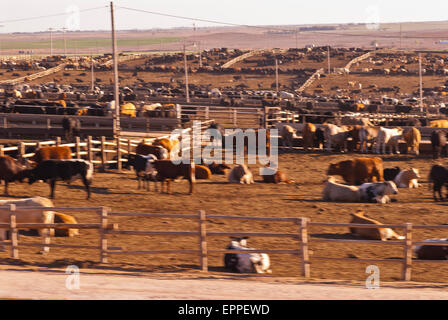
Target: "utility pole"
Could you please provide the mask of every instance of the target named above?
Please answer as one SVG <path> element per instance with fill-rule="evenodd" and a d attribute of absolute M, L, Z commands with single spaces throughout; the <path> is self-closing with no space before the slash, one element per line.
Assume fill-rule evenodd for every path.
<path fill-rule="evenodd" d="M 186 98 L 186 102 L 189 103 L 190 101 L 189 91 L 188 74 L 187 58 L 186 55 L 186 45 L 184 44 L 183 43 L 184 60 L 185 78 L 185 82 Z"/>
<path fill-rule="evenodd" d="M 331 62 L 330 51 L 330 47 L 329 44 L 327 48 L 328 62 L 328 74 L 332 73 L 331 72 Z"/>
<path fill-rule="evenodd" d="M 67 28 L 65 27 L 63 27 L 62 30 L 63 30 L 64 42 L 64 56 L 67 56 L 67 52 L 66 37 L 66 32 Z"/>
<path fill-rule="evenodd" d="M 91 54 L 91 90 L 93 93 L 94 89 L 95 82 L 94 77 L 94 65 L 93 54 Z"/>
<path fill-rule="evenodd" d="M 115 111 L 113 125 L 114 136 L 120 136 L 120 103 L 119 98 L 118 67 L 118 63 L 117 48 L 115 28 L 114 10 L 113 1 L 110 2 L 111 14 L 111 18 L 112 40 L 113 62 L 114 91 Z"/>
<path fill-rule="evenodd" d="M 276 88 L 277 98 L 279 95 L 279 84 L 278 67 L 278 60 L 276 57 L 275 62 L 275 68 L 276 72 L 275 70 L 276 80 Z"/>
<path fill-rule="evenodd" d="M 50 27 L 49 29 L 50 33 L 50 56 L 53 56 L 53 31 L 54 29 Z"/>
<path fill-rule="evenodd" d="M 423 89 L 422 72 L 422 55 L 423 54 L 419 53 L 419 77 L 420 95 L 420 112 L 424 113 L 423 112 Z"/>

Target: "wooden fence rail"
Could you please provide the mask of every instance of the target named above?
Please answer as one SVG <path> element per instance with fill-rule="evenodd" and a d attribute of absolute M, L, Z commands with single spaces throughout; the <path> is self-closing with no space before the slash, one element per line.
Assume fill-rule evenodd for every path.
<path fill-rule="evenodd" d="M 78 248 L 98 250 L 100 263 L 108 263 L 108 255 L 142 255 L 165 254 L 190 254 L 198 256 L 201 270 L 207 273 L 209 254 L 238 253 L 245 254 L 249 253 L 287 254 L 298 257 L 301 267 L 301 277 L 311 277 L 311 260 L 318 261 L 340 261 L 358 263 L 393 263 L 402 264 L 402 280 L 411 281 L 413 263 L 447 264 L 448 260 L 419 260 L 413 259 L 413 248 L 418 245 L 435 246 L 447 246 L 447 241 L 413 241 L 413 229 L 447 229 L 447 225 L 436 226 L 432 225 L 413 225 L 409 223 L 401 225 L 336 224 L 330 223 L 311 223 L 308 218 L 286 218 L 230 216 L 206 215 L 205 211 L 201 210 L 196 214 L 162 214 L 118 212 L 112 212 L 109 208 L 103 207 L 83 208 L 49 207 L 38 207 L 30 208 L 12 205 L 0 207 L 0 212 L 8 212 L 10 216 L 9 222 L 0 223 L 0 229 L 10 230 L 11 240 L 0 241 L 0 246 L 7 245 L 11 248 L 11 257 L 15 259 L 19 258 L 19 247 L 25 246 L 49 248 Z M 345 244 L 384 245 L 398 245 L 403 246 L 403 258 L 394 259 L 327 257 L 310 255 L 310 246 L 320 242 L 328 242 Z M 198 237 L 198 249 L 193 249 L 124 250 L 120 247 L 113 247 L 108 244 L 108 235 L 159 236 L 182 237 Z M 405 240 L 401 241 L 389 241 L 334 239 L 318 239 L 310 236 L 309 227 L 360 228 L 371 229 L 389 227 L 404 229 Z M 18 229 L 36 229 L 94 229 L 99 231 L 99 240 L 98 245 L 71 245 L 51 244 L 49 234 L 43 232 L 43 243 L 18 242 Z M 285 238 L 293 240 L 297 244 L 297 249 L 271 249 L 237 250 L 209 248 L 208 243 L 211 237 L 260 237 Z M 157 230 L 118 230 L 118 224 L 109 223 L 110 218 L 117 216 L 126 217 L 186 219 L 197 221 L 197 228 L 193 230 L 171 231 Z M 36 211 L 88 211 L 97 213 L 99 217 L 99 223 L 93 224 L 67 224 L 17 223 L 17 215 L 30 210 Z M 242 220 L 263 222 L 268 221 L 286 223 L 293 223 L 297 227 L 297 233 L 229 232 L 207 232 L 207 225 L 210 220 L 225 220 Z"/>

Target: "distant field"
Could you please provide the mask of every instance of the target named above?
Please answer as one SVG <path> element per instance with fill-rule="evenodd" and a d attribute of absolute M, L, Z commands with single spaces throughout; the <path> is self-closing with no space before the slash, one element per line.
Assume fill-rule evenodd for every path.
<path fill-rule="evenodd" d="M 155 38 L 139 38 L 117 39 L 117 43 L 118 47 L 135 47 L 171 43 L 179 42 L 183 38 L 179 37 L 159 37 Z M 50 40 L 32 41 L 25 41 L 3 40 L 0 47 L 4 50 L 22 50 L 45 49 L 51 48 Z M 66 43 L 67 49 L 86 49 L 100 47 L 111 47 L 111 39 L 103 38 L 67 39 Z M 58 39 L 53 41 L 53 49 L 64 49 L 64 40 Z"/>

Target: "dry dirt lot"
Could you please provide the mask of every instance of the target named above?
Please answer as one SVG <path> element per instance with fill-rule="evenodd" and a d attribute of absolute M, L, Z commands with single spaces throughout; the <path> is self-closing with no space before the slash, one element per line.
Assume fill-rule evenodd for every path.
<path fill-rule="evenodd" d="M 260 183 L 257 167 L 252 166 L 256 181 L 256 185 L 229 185 L 224 176 L 214 176 L 212 181 L 198 181 L 195 195 L 187 195 L 188 183 L 184 181 L 174 184 L 174 195 L 137 190 L 134 174 L 130 172 L 116 173 L 96 173 L 91 201 L 86 201 L 84 192 L 79 183 L 68 186 L 60 182 L 56 189 L 55 205 L 76 207 L 108 206 L 116 212 L 135 212 L 181 214 L 191 214 L 203 209 L 209 214 L 275 217 L 308 217 L 314 222 L 346 223 L 350 221 L 349 214 L 363 208 L 370 217 L 389 224 L 402 224 L 406 223 L 438 225 L 447 223 L 446 203 L 434 203 L 425 179 L 433 162 L 430 158 L 416 158 L 405 156 L 384 156 L 385 167 L 415 167 L 421 170 L 423 186 L 416 190 L 400 190 L 396 203 L 386 205 L 346 203 L 324 203 L 321 196 L 326 169 L 329 163 L 351 158 L 355 155 L 327 155 L 319 153 L 307 154 L 296 151 L 280 155 L 280 166 L 296 183 L 287 185 L 269 185 Z M 311 236 L 311 277 L 321 279 L 356 280 L 364 281 L 366 277 L 365 270 L 368 264 L 356 262 L 356 258 L 402 258 L 404 249 L 400 246 L 357 245 L 316 243 L 312 239 L 325 238 L 350 238 L 347 228 L 312 227 L 310 231 Z M 146 272 L 190 272 L 198 269 L 199 262 L 197 256 L 185 254 L 139 256 L 111 255 L 106 269 Z M 97 250 L 77 249 L 52 249 L 48 256 L 37 255 L 37 248 L 21 247 L 19 261 L 10 260 L 8 253 L 0 253 L 0 264 L 39 267 L 63 267 L 75 263 L 83 267 L 98 267 L 99 254 Z M 197 249 L 198 241 L 197 237 L 185 237 L 171 238 L 159 236 L 110 236 L 109 246 L 120 246 L 125 250 L 182 249 Z M 111 217 L 110 222 L 119 224 L 120 230 L 140 230 L 197 231 L 197 221 L 157 218 L 125 217 Z M 289 222 L 278 223 L 268 222 L 247 222 L 227 220 L 208 220 L 207 231 L 297 233 L 297 226 Z M 273 274 L 266 277 L 300 277 L 300 259 L 295 256 L 271 254 Z M 413 266 L 413 281 L 446 282 L 447 265 L 420 263 Z M 296 240 L 279 238 L 254 238 L 249 240 L 249 246 L 267 249 L 298 249 L 298 244 Z M 30 186 L 23 184 L 12 184 L 9 191 L 17 198 L 49 195 L 49 186 L 40 182 Z M 55 238 L 51 240 L 56 243 L 94 245 L 99 244 L 97 231 L 83 230 L 77 238 Z M 396 281 L 401 279 L 401 263 L 380 263 L 381 281 Z M 210 272 L 225 276 L 222 253 L 209 256 Z M 414 240 L 419 240 L 446 237 L 446 231 L 433 230 L 423 231 L 419 230 L 414 232 Z M 80 223 L 94 223 L 100 220 L 95 213 L 83 213 L 74 211 L 74 215 Z M 229 243 L 226 237 L 209 238 L 209 249 L 222 249 Z M 353 257 L 353 261 L 345 262 L 316 260 L 312 257 Z M 20 241 L 41 241 L 38 237 L 22 236 Z"/>

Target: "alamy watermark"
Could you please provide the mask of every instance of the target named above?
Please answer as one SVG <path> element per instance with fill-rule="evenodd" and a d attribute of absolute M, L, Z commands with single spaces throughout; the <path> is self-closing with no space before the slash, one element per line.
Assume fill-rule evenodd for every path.
<path fill-rule="evenodd" d="M 247 157 L 247 164 L 259 164 L 264 167 L 260 169 L 260 174 L 275 174 L 278 168 L 278 129 L 249 129 L 245 130 L 239 129 L 230 129 L 220 130 L 213 128 L 206 129 L 205 131 L 201 130 L 201 121 L 194 121 L 192 129 L 188 132 L 182 129 L 177 129 L 172 132 L 171 139 L 177 138 L 180 142 L 179 149 L 171 153 L 171 159 L 174 164 L 188 164 L 192 162 L 210 164 L 212 163 L 229 165 L 234 164 L 246 164 L 246 155 Z M 206 146 L 202 147 L 204 141 Z"/>
<path fill-rule="evenodd" d="M 367 278 L 365 283 L 366 289 L 379 289 L 380 287 L 380 270 L 378 266 L 374 265 L 369 265 L 366 269 L 366 273 L 370 275 Z"/>
<path fill-rule="evenodd" d="M 66 268 L 65 274 L 69 274 L 68 275 L 66 279 L 66 288 L 69 290 L 79 290 L 80 288 L 80 276 L 79 267 L 75 265 L 71 265 Z"/>

